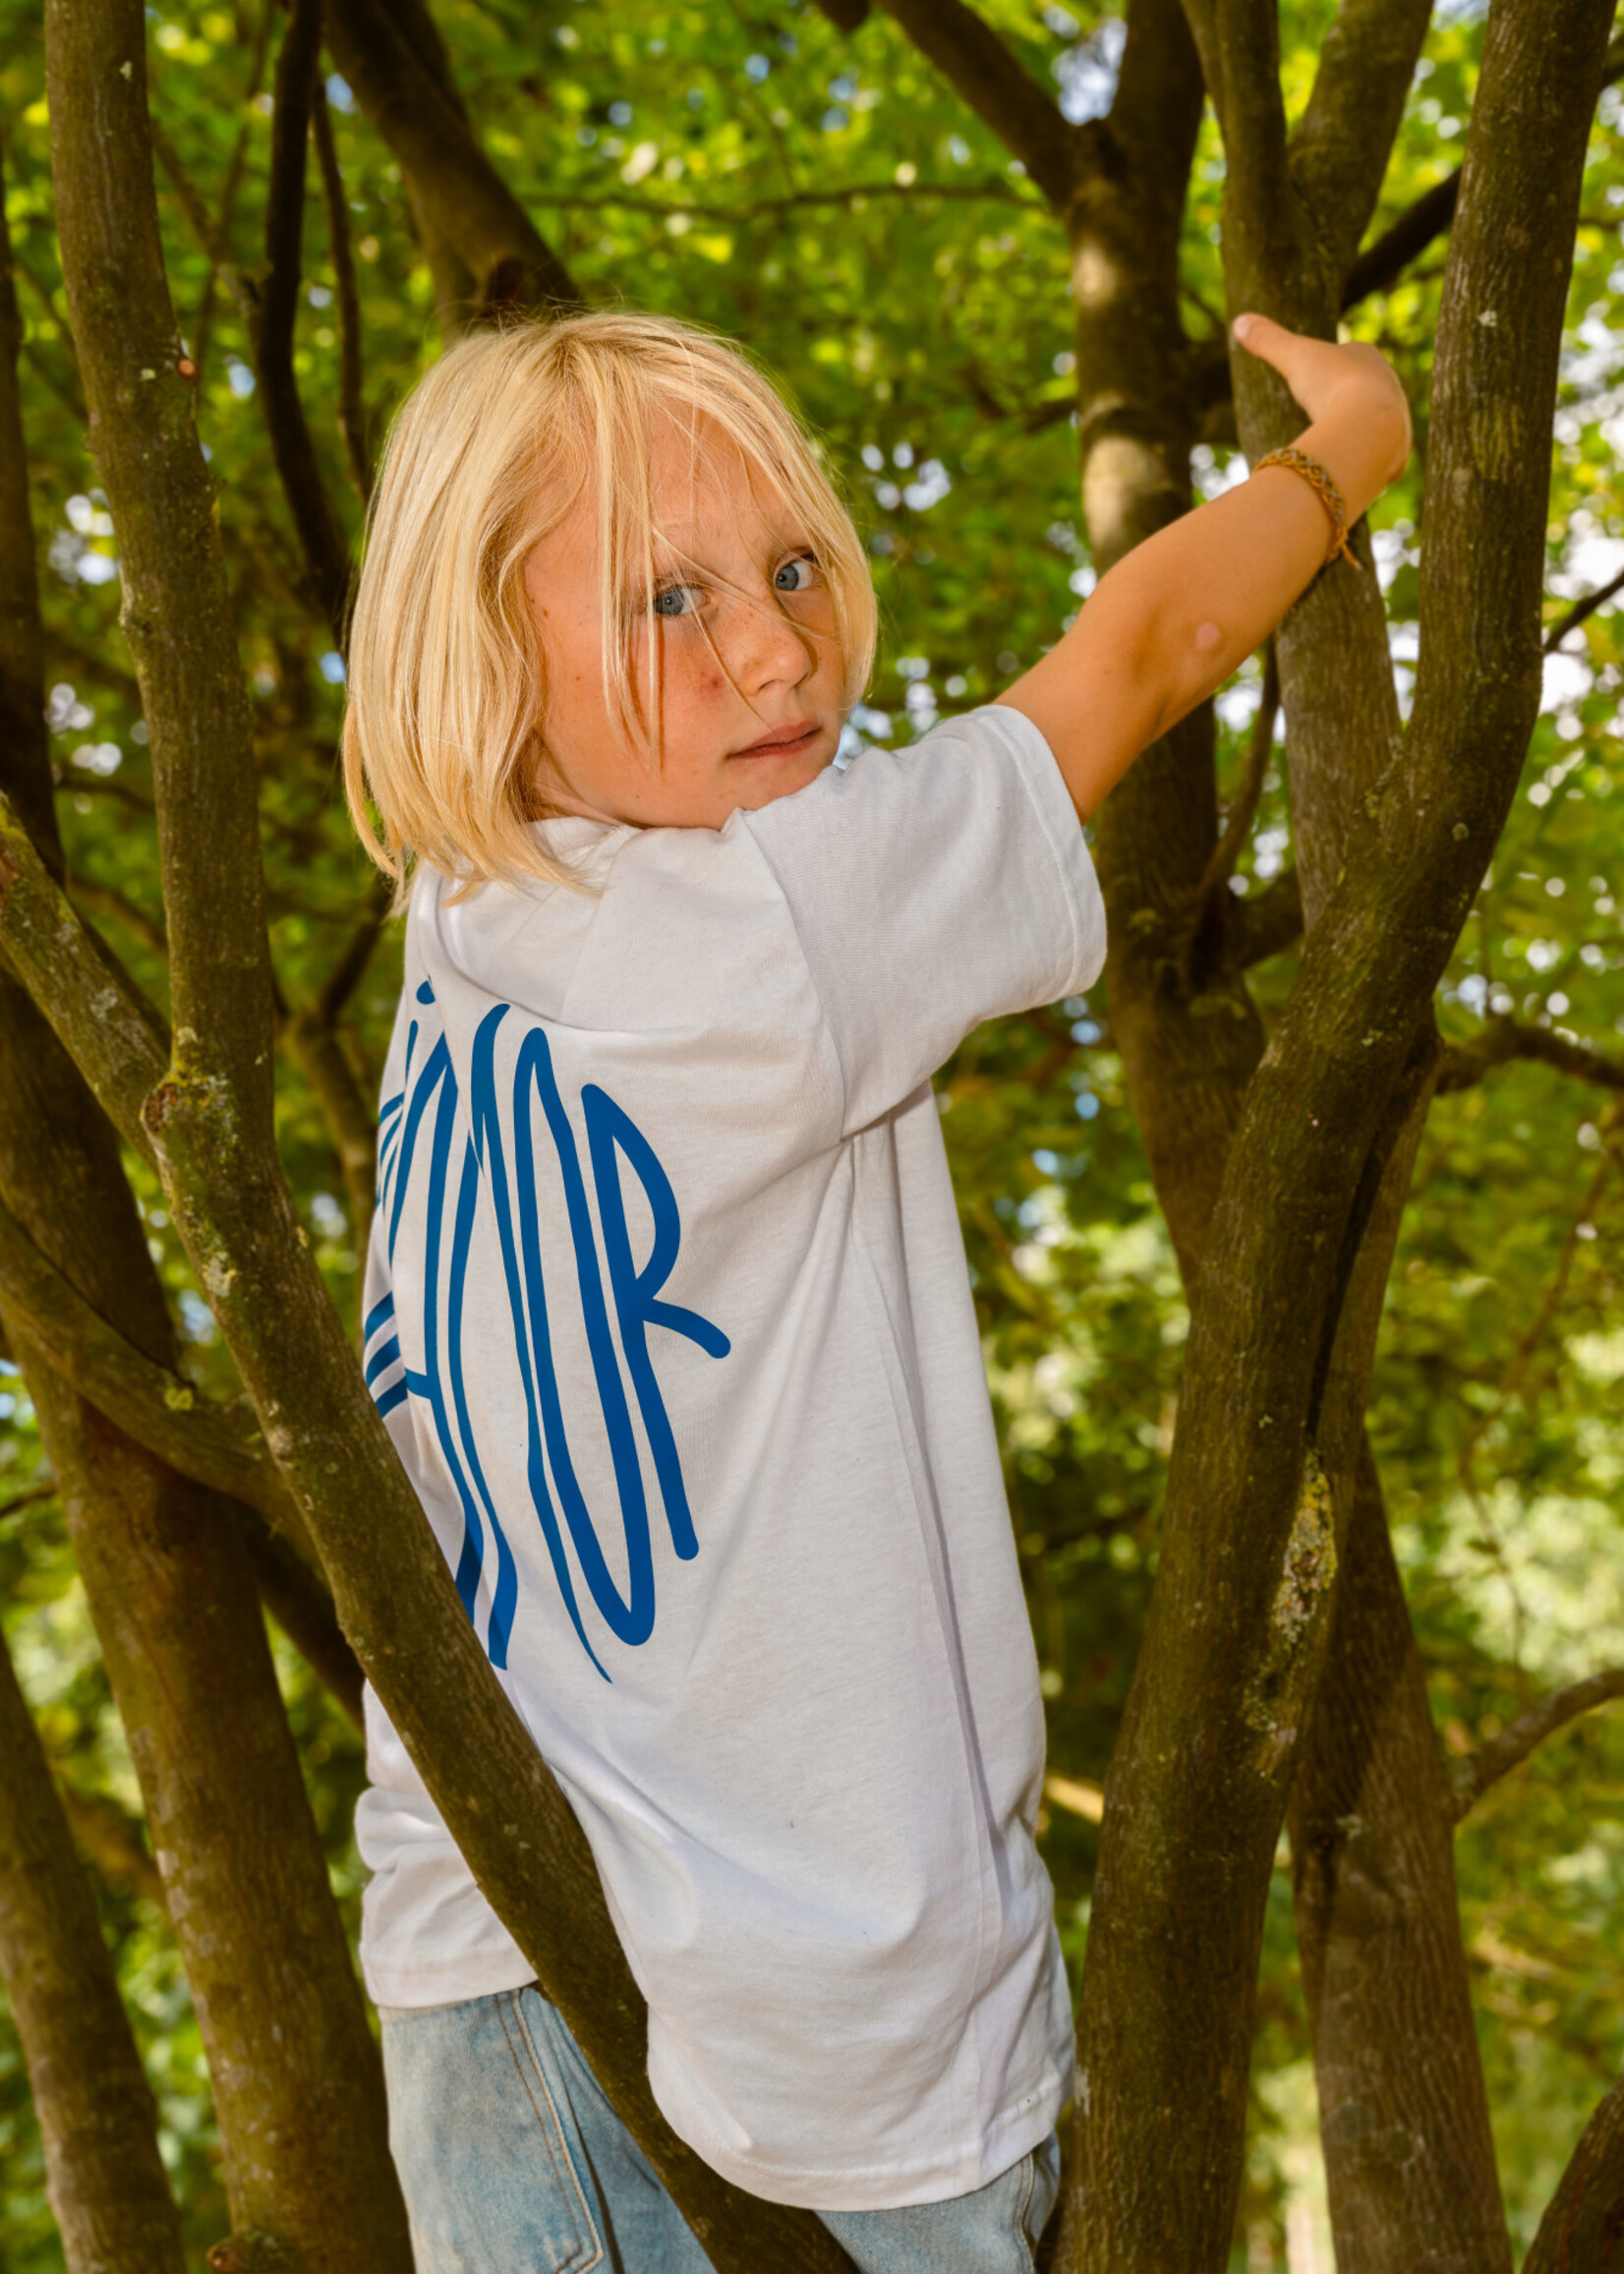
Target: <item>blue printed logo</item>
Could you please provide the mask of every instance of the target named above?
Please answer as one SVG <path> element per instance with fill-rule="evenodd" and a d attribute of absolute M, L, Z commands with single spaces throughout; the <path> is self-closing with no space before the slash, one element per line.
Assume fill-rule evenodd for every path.
<path fill-rule="evenodd" d="M 696 1312 L 661 1299 L 679 1254 L 680 1217 L 669 1180 L 647 1137 L 614 1099 L 594 1083 L 581 1090 L 588 1161 L 605 1251 L 602 1267 L 576 1137 L 563 1106 L 545 1030 L 532 1024 L 519 1040 L 507 1097 L 513 1160 L 504 1142 L 496 1060 L 497 1037 L 511 1006 L 497 1005 L 480 1022 L 473 1045 L 468 1122 L 448 1227 L 447 1199 L 460 1099 L 444 1036 L 437 1037 L 413 1080 L 419 1024 L 409 1027 L 404 1087 L 380 1109 L 379 1195 L 391 1262 L 415 1164 L 428 1129 L 421 1372 L 402 1358 L 393 1294 L 383 1296 L 365 1320 L 367 1381 L 385 1417 L 410 1394 L 425 1399 L 463 1511 L 464 1535 L 455 1583 L 472 1621 L 489 1540 L 495 1564 L 487 1645 L 493 1663 L 505 1666 L 517 1593 L 514 1559 L 489 1489 L 468 1408 L 462 1357 L 462 1323 L 469 1258 L 483 1189 L 493 1216 L 526 1417 L 528 1485 L 564 1604 L 584 1650 L 605 1679 L 609 1678 L 585 1631 L 564 1533 L 590 1599 L 613 1636 L 631 1646 L 648 1640 L 656 1615 L 653 1552 L 643 1471 L 609 1315 L 610 1306 L 673 1548 L 686 1561 L 699 1549 L 678 1452 L 650 1350 L 651 1327 L 685 1336 L 714 1359 L 728 1355 L 729 1338 Z M 609 1569 L 572 1460 L 554 1361 L 539 1214 L 534 1106 L 539 1105 L 563 1191 L 580 1313 L 615 1481 L 628 1575 L 624 1596 Z M 639 1269 L 628 1231 L 625 1179 L 634 1179 L 654 1224 L 651 1251 Z M 435 1001 L 427 982 L 417 1000 Z"/>

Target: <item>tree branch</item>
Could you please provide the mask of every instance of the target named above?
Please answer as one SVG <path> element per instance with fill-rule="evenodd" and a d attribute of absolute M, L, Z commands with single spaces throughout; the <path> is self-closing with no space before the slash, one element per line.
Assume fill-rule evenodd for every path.
<path fill-rule="evenodd" d="M 169 1038 L 163 1020 L 95 932 L 81 919 L 55 880 L 9 798 L 0 791 L 0 944 L 128 1144 L 150 1161 L 152 1142 L 142 1118 L 143 1104 L 167 1065 Z"/>
<path fill-rule="evenodd" d="M 1461 173 L 1460 168 L 1421 195 L 1355 261 L 1344 281 L 1341 304 L 1343 314 L 1373 293 L 1390 291 L 1414 260 L 1431 241 L 1447 232 L 1452 223 L 1460 193 Z"/>
<path fill-rule="evenodd" d="M 880 0 L 883 6 L 965 101 L 1022 164 L 1053 209 L 1068 214 L 1087 167 L 1093 138 L 1066 120 L 1051 92 L 1030 76 L 1004 41 L 964 0 Z"/>
<path fill-rule="evenodd" d="M 1217 843 L 1200 881 L 1195 898 L 1197 908 L 1204 908 L 1216 892 L 1226 889 L 1247 841 L 1261 798 L 1265 777 L 1274 747 L 1274 730 L 1280 703 L 1279 671 L 1273 636 L 1266 642 L 1263 683 L 1258 710 L 1253 720 L 1241 780 Z"/>
<path fill-rule="evenodd" d="M 484 297 L 511 297 L 505 282 L 515 280 L 537 305 L 565 309 L 581 305 L 581 295 L 559 259 L 540 234 L 474 136 L 444 74 L 434 69 L 423 42 L 383 0 L 330 0 L 327 36 L 334 59 L 367 117 L 391 150 L 427 228 L 461 255 Z"/>
<path fill-rule="evenodd" d="M 17 363 L 23 328 L 14 283 L 12 244 L 6 219 L 4 167 L 0 165 L 0 780 L 17 785 L 25 822 L 42 844 L 55 847 L 59 874 L 61 865 L 45 754 L 48 744 L 40 698 L 44 675 L 44 655 Z M 4 870 L 0 867 L 0 893 L 4 892 Z"/>
<path fill-rule="evenodd" d="M 1624 587 L 1624 569 L 1594 592 L 1575 603 L 1549 628 L 1543 643 L 1543 652 L 1548 655 L 1557 651 L 1570 633 L 1584 622 Z"/>
<path fill-rule="evenodd" d="M 345 442 L 352 482 L 364 506 L 370 500 L 373 473 L 366 425 L 359 293 L 352 249 L 346 189 L 338 159 L 324 86 L 318 73 L 314 88 L 313 124 L 328 229 L 329 252 L 334 273 L 339 338 L 339 422 Z"/>
<path fill-rule="evenodd" d="M 783 194 L 741 205 L 713 204 L 676 197 L 654 198 L 629 194 L 538 193 L 536 203 L 555 210 L 621 210 L 663 219 L 673 213 L 739 225 L 794 210 L 831 205 L 848 205 L 871 199 L 933 199 L 1007 203 L 1032 211 L 1044 211 L 1043 203 L 1008 181 L 993 180 L 980 182 L 898 181 L 865 182 Z"/>
<path fill-rule="evenodd" d="M 1454 1819 L 1458 1822 L 1466 1817 L 1487 1790 L 1530 1757 L 1541 1743 L 1579 1718 L 1624 1694 L 1624 1669 L 1621 1665 L 1582 1679 L 1553 1692 L 1517 1717 L 1503 1731 L 1466 1756 L 1450 1761 L 1447 1772 Z"/>
<path fill-rule="evenodd" d="M 1421 251 L 1450 228 L 1460 194 L 1461 169 L 1457 169 L 1417 198 L 1355 261 L 1343 284 L 1342 310 L 1344 314 L 1372 293 L 1390 291 Z M 1622 36 L 1609 46 L 1601 83 L 1604 87 L 1624 77 L 1624 40 Z M 1607 216 L 1606 226 L 1616 227 L 1616 217 Z"/>
<path fill-rule="evenodd" d="M 1545 2212 L 1521 2274 L 1604 2274 L 1617 2260 L 1619 2234 L 1624 2225 L 1624 2083 L 1622 2079 L 1607 2093 L 1592 2117 Z"/>
<path fill-rule="evenodd" d="M 1300 879 L 1295 866 L 1282 870 L 1260 893 L 1235 901 L 1229 912 L 1231 954 L 1237 968 L 1246 970 L 1283 952 L 1304 934 L 1304 913 Z"/>
<path fill-rule="evenodd" d="M 210 1512 L 221 1522 L 235 1522 L 260 1601 L 353 1725 L 364 1733 L 363 1671 L 340 1626 L 331 1594 L 321 1574 L 293 1545 L 290 1539 L 270 1529 L 240 1501 L 219 1499 Z"/>
<path fill-rule="evenodd" d="M 1322 41 L 1313 87 L 1291 143 L 1291 171 L 1298 192 L 1317 217 L 1328 259 L 1338 271 L 1347 265 L 1374 208 L 1431 11 L 1431 0 L 1343 0 Z"/>
<path fill-rule="evenodd" d="M 152 954 L 161 959 L 167 957 L 167 941 L 160 919 L 152 917 L 117 889 L 77 874 L 71 881 L 70 894 L 75 904 L 86 910 L 112 918 Z"/>
<path fill-rule="evenodd" d="M 70 2268 L 141 2269 L 141 2274 L 184 2274 L 181 2226 L 157 2145 L 157 2112 L 121 2000 L 95 1907 L 31 1719 L 4 1645 L 0 1645 L 0 1971 L 21 2040 L 44 2143 L 47 2192 Z"/>
<path fill-rule="evenodd" d="M 0 1298 L 28 1321 L 29 1333 L 71 1386 L 138 1442 L 180 1473 L 255 1508 L 272 1533 L 286 1533 L 314 1562 L 315 1552 L 297 1503 L 284 1485 L 249 1407 L 220 1405 L 197 1390 L 183 1375 L 148 1357 L 116 1328 L 55 1267 L 5 1205 L 0 1202 Z"/>
<path fill-rule="evenodd" d="M 273 9 L 266 5 L 261 8 L 248 76 L 241 98 L 241 121 L 233 146 L 221 197 L 217 234 L 222 244 L 230 244 L 237 198 L 243 177 L 251 134 L 254 98 L 260 93 L 270 37 Z M 212 262 L 190 327 L 193 357 L 201 373 L 207 358 L 219 272 Z"/>
<path fill-rule="evenodd" d="M 1477 1084 L 1491 1069 L 1515 1059 L 1540 1061 L 1571 1077 L 1616 1092 L 1624 1092 L 1624 1060 L 1613 1058 L 1548 1028 L 1532 1025 L 1508 1017 L 1490 1019 L 1476 1041 L 1446 1046 L 1438 1084 L 1439 1092 L 1454 1092 Z"/>
<path fill-rule="evenodd" d="M 258 285 L 237 262 L 201 191 L 163 126 L 154 115 L 150 122 L 152 147 L 158 162 L 174 190 L 190 227 L 210 262 L 211 278 L 223 281 L 248 334 L 251 356 L 258 361 L 261 302 Z"/>
<path fill-rule="evenodd" d="M 261 407 L 277 471 L 305 559 L 315 604 L 325 618 L 340 649 L 346 644 L 346 608 L 350 574 L 349 553 L 327 496 L 292 368 L 301 270 L 310 113 L 316 90 L 321 39 L 322 0 L 293 0 L 276 67 L 257 364 Z"/>
<path fill-rule="evenodd" d="M 59 1767 L 53 1775 L 57 1795 L 77 1848 L 109 1880 L 167 1912 L 168 1902 L 161 1876 L 144 1844 L 137 1821 L 107 1796 L 82 1792 L 72 1784 Z"/>

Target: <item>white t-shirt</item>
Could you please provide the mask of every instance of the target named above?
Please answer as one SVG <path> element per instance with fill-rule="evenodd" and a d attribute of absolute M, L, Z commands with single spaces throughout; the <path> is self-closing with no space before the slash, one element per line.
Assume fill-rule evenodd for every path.
<path fill-rule="evenodd" d="M 366 1280 L 367 1376 L 493 1662 L 586 1830 L 649 2013 L 649 2078 L 672 2128 L 726 2178 L 771 2200 L 826 2208 L 879 2208 L 959 2195 L 986 2184 L 1047 2134 L 1071 2086 L 1073 2038 L 1049 1884 L 1032 1839 L 1043 1766 L 1044 1720 L 931 1075 L 978 1021 L 1086 988 L 1104 961 L 1104 914 L 1080 827 L 1045 739 L 1021 714 L 994 706 L 943 726 L 903 752 L 876 750 L 719 831 L 542 824 L 595 889 L 487 887 L 456 905 L 431 871 L 417 880 L 381 1113 L 380 1196 Z M 518 1987 L 532 1972 L 480 1893 L 370 1690 L 363 1963 L 376 2002 L 410 2008 Z"/>

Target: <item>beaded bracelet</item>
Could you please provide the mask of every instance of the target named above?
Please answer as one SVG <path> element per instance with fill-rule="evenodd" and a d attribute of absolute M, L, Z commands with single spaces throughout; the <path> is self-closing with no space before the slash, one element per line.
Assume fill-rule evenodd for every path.
<path fill-rule="evenodd" d="M 1340 491 L 1326 468 L 1309 454 L 1290 446 L 1268 451 L 1252 469 L 1253 474 L 1271 466 L 1281 466 L 1296 473 L 1312 487 L 1333 523 L 1333 537 L 1325 558 L 1326 564 L 1339 554 L 1357 568 L 1361 565 L 1348 545 L 1346 509 Z"/>

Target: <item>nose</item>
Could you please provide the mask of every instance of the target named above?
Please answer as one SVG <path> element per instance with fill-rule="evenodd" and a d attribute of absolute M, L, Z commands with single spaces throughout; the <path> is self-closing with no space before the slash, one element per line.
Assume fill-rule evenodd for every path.
<path fill-rule="evenodd" d="M 741 690 L 751 697 L 776 686 L 797 687 L 816 667 L 809 641 L 773 597 L 740 597 L 733 604 L 727 658 L 729 670 Z"/>

